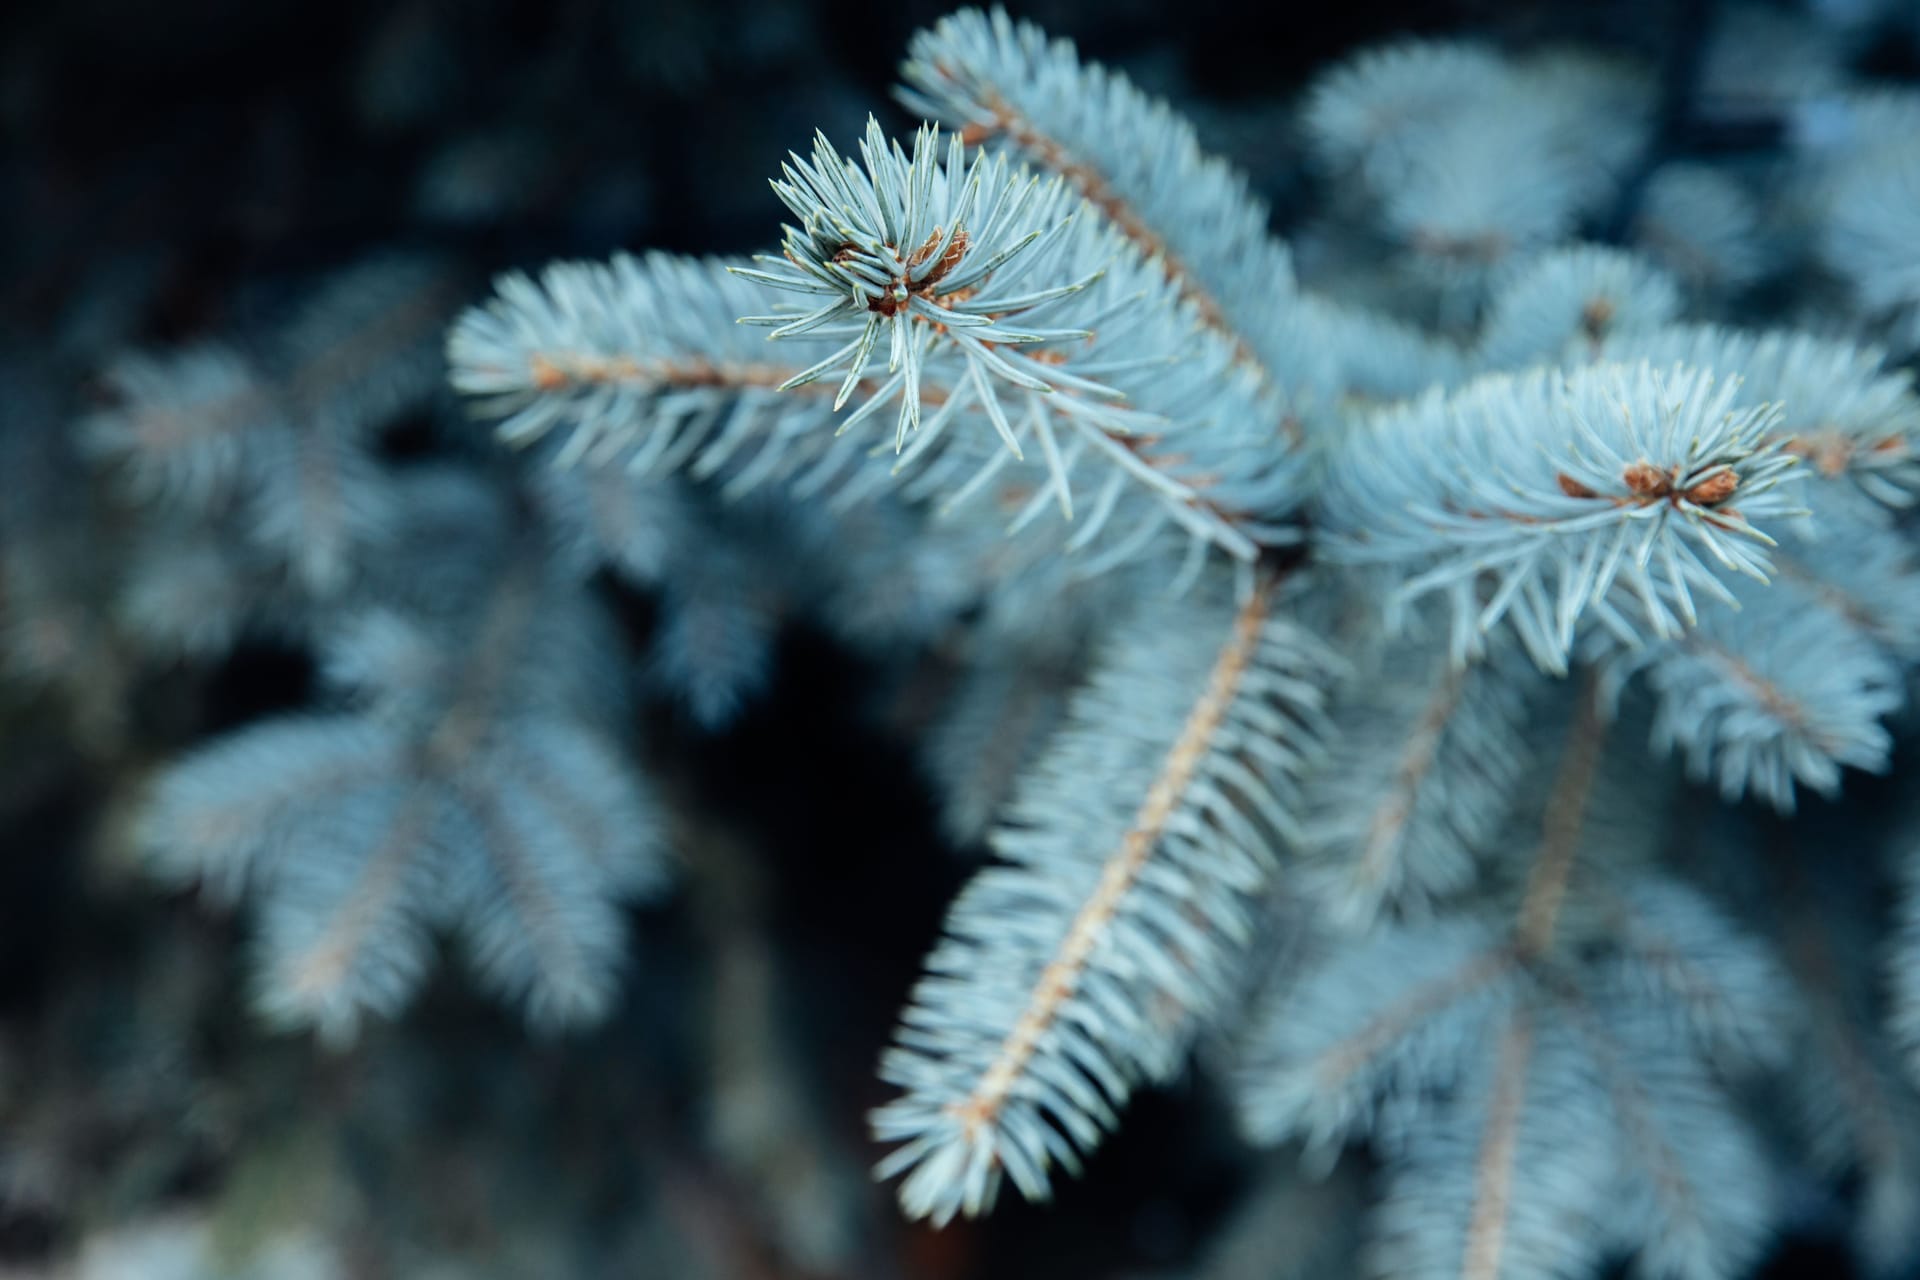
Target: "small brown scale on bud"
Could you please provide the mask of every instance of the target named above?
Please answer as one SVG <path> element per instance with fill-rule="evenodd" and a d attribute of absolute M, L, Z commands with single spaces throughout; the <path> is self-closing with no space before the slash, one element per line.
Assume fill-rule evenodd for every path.
<path fill-rule="evenodd" d="M 1649 463 L 1642 461 L 1628 465 L 1623 473 L 1623 481 L 1636 497 L 1649 500 L 1664 497 L 1671 493 L 1673 482 L 1671 476 Z"/>
<path fill-rule="evenodd" d="M 1628 465 L 1623 473 L 1623 482 L 1641 505 L 1664 499 L 1683 499 L 1698 506 L 1714 506 L 1727 500 L 1738 489 L 1739 479 L 1732 469 L 1724 467 L 1712 472 L 1683 491 L 1677 491 L 1675 476 L 1643 461 Z M 1584 483 L 1565 473 L 1556 473 L 1555 480 L 1562 493 L 1571 498 L 1591 499 L 1603 496 Z M 1615 498 L 1611 500 L 1620 503 L 1628 500 Z"/>
<path fill-rule="evenodd" d="M 1709 507 L 1723 503 L 1735 493 L 1739 485 L 1738 475 L 1729 467 L 1720 467 L 1683 490 L 1678 487 L 1678 478 L 1672 471 L 1664 471 L 1650 463 L 1641 460 L 1626 467 L 1622 477 L 1627 488 L 1642 505 L 1663 499 L 1676 502 L 1683 500 L 1698 506 Z M 1572 496 L 1585 496 L 1574 493 L 1573 488 L 1586 488 L 1564 476 L 1560 477 L 1562 490 Z"/>
<path fill-rule="evenodd" d="M 1723 468 L 1697 482 L 1686 490 L 1684 496 L 1690 502 L 1703 506 L 1712 506 L 1723 502 L 1738 489 L 1738 477 L 1732 470 Z"/>
<path fill-rule="evenodd" d="M 965 229 L 959 229 L 932 269 L 916 284 L 909 284 L 905 273 L 896 280 L 894 288 L 870 301 L 867 310 L 891 317 L 904 308 L 911 297 L 936 298 L 938 284 L 958 266 L 969 244 L 969 237 Z M 909 272 L 925 263 L 939 245 L 945 231 L 937 226 L 927 238 L 902 264 Z M 840 254 L 836 254 L 836 261 L 841 260 Z M 842 253 L 851 251 L 849 246 Z"/>
<path fill-rule="evenodd" d="M 963 228 L 956 231 L 950 244 L 933 268 L 916 287 L 917 291 L 930 291 L 957 267 L 964 255 L 969 243 L 968 233 Z M 923 264 L 938 246 L 944 232 L 942 228 L 936 227 L 925 241 L 909 258 L 906 265 L 911 269 Z"/>

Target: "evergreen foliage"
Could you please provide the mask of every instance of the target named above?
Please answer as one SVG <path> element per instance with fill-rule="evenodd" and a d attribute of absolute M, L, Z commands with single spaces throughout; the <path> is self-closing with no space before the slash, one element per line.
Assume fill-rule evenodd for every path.
<path fill-rule="evenodd" d="M 110 625 L 72 621 L 60 575 L 79 517 L 6 522 L 7 670 L 71 691 L 114 663 L 66 639 L 99 631 L 145 656 L 219 655 L 250 634 L 291 636 L 319 659 L 316 704 L 240 727 L 159 767 L 134 826 L 150 871 L 242 909 L 253 931 L 253 1002 L 267 1018 L 342 1042 L 415 997 L 440 937 L 457 941 L 479 983 L 547 1031 L 593 1023 L 613 1006 L 630 949 L 625 906 L 664 891 L 669 825 L 630 732 L 636 684 L 667 694 L 703 732 L 730 725 L 776 676 L 781 628 L 804 619 L 884 665 L 936 653 L 950 675 L 916 742 L 950 837 L 987 855 L 950 909 L 883 1059 L 870 1133 L 905 1214 L 939 1225 L 989 1212 L 1007 1189 L 1037 1201 L 1093 1159 L 1134 1093 L 1200 1065 L 1226 1081 L 1248 1142 L 1293 1147 L 1316 1172 L 1378 1160 L 1359 1266 L 1374 1276 L 1580 1277 L 1627 1256 L 1636 1274 L 1690 1280 L 1749 1275 L 1789 1218 L 1788 1177 L 1852 1183 L 1861 1263 L 1890 1276 L 1920 1259 L 1920 867 L 1911 814 L 1873 811 L 1866 777 L 1902 764 L 1920 635 L 1920 395 L 1920 97 L 1859 89 L 1791 102 L 1792 234 L 1744 171 L 1666 153 L 1660 85 L 1645 69 L 1565 50 L 1409 41 L 1362 53 L 1314 80 L 1296 114 L 1326 218 L 1281 241 L 1268 208 L 1173 108 L 1006 13 L 963 11 L 913 39 L 903 73 L 913 136 L 817 137 L 769 177 L 792 222 L 754 259 L 647 254 L 510 271 L 456 317 L 459 274 L 433 261 L 385 257 L 343 273 L 278 322 L 109 364 L 102 404 L 42 451 L 78 450 L 114 511 Z M 630 665 L 607 605 L 611 581 L 652 593 L 650 653 Z M 1827 902 L 1893 871 L 1905 884 L 1894 922 Z M 434 461 L 395 461 L 382 434 L 413 414 L 440 443 Z"/>

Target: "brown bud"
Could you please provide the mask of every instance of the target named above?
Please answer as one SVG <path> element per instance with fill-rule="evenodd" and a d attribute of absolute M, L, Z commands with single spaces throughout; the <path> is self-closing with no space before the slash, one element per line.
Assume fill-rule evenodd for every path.
<path fill-rule="evenodd" d="M 1690 502 L 1704 506 L 1711 506 L 1723 502 L 1733 494 L 1738 486 L 1738 476 L 1730 469 L 1723 468 L 1698 481 L 1686 491 L 1685 496 Z"/>
<path fill-rule="evenodd" d="M 1629 465 L 1623 473 L 1623 479 L 1631 493 L 1643 498 L 1655 498 L 1665 496 L 1671 492 L 1671 480 L 1668 474 L 1642 460 Z"/>
<path fill-rule="evenodd" d="M 938 261 L 917 287 L 923 290 L 930 290 L 954 270 L 959 265 L 969 245 L 969 234 L 963 229 L 958 229 Z M 937 247 L 942 231 L 936 228 L 932 236 L 916 253 L 912 265 L 916 266 Z"/>
<path fill-rule="evenodd" d="M 908 268 L 916 267 L 925 261 L 937 246 L 944 233 L 943 228 L 936 226 L 922 244 L 910 254 L 906 261 Z"/>

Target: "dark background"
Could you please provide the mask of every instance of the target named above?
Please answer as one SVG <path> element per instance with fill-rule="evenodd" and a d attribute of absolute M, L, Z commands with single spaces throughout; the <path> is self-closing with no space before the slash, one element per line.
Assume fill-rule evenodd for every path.
<path fill-rule="evenodd" d="M 161 333 L 203 323 L 234 277 L 331 262 L 398 241 L 460 246 L 478 260 L 518 261 L 644 245 L 697 253 L 760 248 L 776 236 L 778 207 L 764 184 L 789 148 L 804 149 L 815 127 L 845 138 L 874 110 L 892 127 L 909 123 L 889 95 L 909 36 L 953 6 L 931 2 L 779 4 L 764 0 L 647 4 L 603 0 L 244 4 L 191 0 L 161 5 L 83 0 L 72 4 L 16 7 L 0 28 L 0 122 L 6 147 L 7 312 L 22 323 L 43 322 L 91 271 L 119 252 L 164 256 L 169 284 L 148 324 Z M 1277 111 L 1310 71 L 1359 46 L 1401 33 L 1469 30 L 1607 42 L 1655 57 L 1701 23 L 1707 4 L 1378 2 L 1307 6 L 1047 0 L 1018 10 L 1195 112 L 1205 134 L 1250 169 L 1287 222 L 1298 183 Z"/>

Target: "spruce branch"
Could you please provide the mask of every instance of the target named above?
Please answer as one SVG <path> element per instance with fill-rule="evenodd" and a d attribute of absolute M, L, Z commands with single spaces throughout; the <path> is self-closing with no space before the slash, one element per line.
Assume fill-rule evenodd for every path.
<path fill-rule="evenodd" d="M 1275 1142 L 1296 1134 L 1305 1140 L 1310 1158 L 1326 1164 L 1341 1144 L 1381 1124 L 1380 1102 L 1433 1081 L 1450 1081 L 1515 998 L 1516 958 L 1501 936 L 1473 920 L 1450 919 L 1412 929 L 1389 925 L 1376 926 L 1363 946 L 1343 950 L 1282 991 L 1260 1012 L 1247 1036 L 1246 1062 L 1236 1083 L 1242 1129 L 1255 1141 Z"/>
<path fill-rule="evenodd" d="M 1291 290 L 1293 277 L 1288 252 L 1267 230 L 1268 210 L 1250 194 L 1245 177 L 1203 151 L 1191 125 L 1165 103 L 1149 97 L 1111 69 L 1081 62 L 1073 46 L 998 8 L 955 12 L 915 38 L 903 70 L 902 99 L 910 108 L 955 127 L 970 145 L 1002 143 L 1044 171 L 1058 176 L 1125 236 L 1143 256 L 1155 261 L 1207 327 L 1231 340 L 1238 356 L 1273 379 L 1274 298 Z"/>
<path fill-rule="evenodd" d="M 169 356 L 126 355 L 106 368 L 102 379 L 118 404 L 85 417 L 77 427 L 81 451 L 93 462 L 117 471 L 134 499 L 200 508 L 210 505 L 225 492 L 241 468 L 249 436 L 265 425 L 277 425 L 278 410 L 262 381 L 239 353 L 213 342 L 179 350 Z"/>
<path fill-rule="evenodd" d="M 770 344 L 736 316 L 781 317 L 775 278 L 804 289 L 828 286 L 783 259 L 768 271 L 664 257 L 550 266 L 539 281 L 506 275 L 493 302 L 466 313 L 448 340 L 454 383 L 516 445 L 563 433 L 553 465 L 618 463 L 640 475 L 679 472 L 717 480 L 731 497 L 774 482 L 850 504 L 894 488 L 953 509 L 978 495 L 1026 487 L 1027 466 L 1043 471 L 1046 485 L 1011 523 L 1019 530 L 1051 506 L 1076 517 L 1064 545 L 1101 571 L 1157 552 L 1164 534 L 1250 563 L 1260 549 L 1295 537 L 1285 522 L 1305 481 L 1304 457 L 1274 426 L 1285 414 L 1277 391 L 1235 367 L 1230 347 L 1195 325 L 1154 267 L 1062 189 L 978 156 L 958 180 L 992 188 L 969 202 L 1001 217 L 1024 210 L 1052 237 L 993 233 L 1022 248 L 995 265 L 989 229 L 976 228 L 935 288 L 964 283 L 969 296 L 931 319 L 916 294 L 903 309 L 866 310 L 878 285 L 841 263 L 815 263 L 849 290 L 823 307 L 852 317 L 858 334 L 835 334 L 827 320 Z M 834 439 L 895 401 L 927 410 L 891 463 L 834 447 Z M 879 179 L 944 194 L 949 179 L 929 140 L 916 159 L 879 152 Z M 1015 307 L 1037 326 L 1032 344 L 950 319 L 978 304 Z M 835 187 L 831 197 L 849 204 L 815 209 L 817 226 L 878 215 Z M 915 364 L 867 371 L 884 325 L 889 353 Z M 823 185 L 836 166 L 822 154 L 807 164 Z M 907 218 L 906 191 L 888 186 L 897 219 Z M 842 396 L 865 395 L 860 406 L 837 413 Z M 938 269 L 932 250 L 912 271 Z M 856 378 L 852 358 L 873 337 Z M 787 364 L 776 357 L 790 345 L 803 353 Z"/>
<path fill-rule="evenodd" d="M 1795 1015 L 1788 975 L 1774 953 L 1697 887 L 1669 875 L 1639 874 L 1619 883 L 1597 883 L 1585 892 L 1598 908 L 1603 928 L 1618 940 L 1611 974 L 1600 980 L 1608 1001 L 1627 1007 L 1652 1008 L 1666 1016 L 1649 1027 L 1649 1034 L 1665 1043 L 1686 1043 L 1697 1057 L 1729 1075 L 1781 1065 L 1786 1059 Z"/>
<path fill-rule="evenodd" d="M 1525 1104 L 1534 1033 L 1525 1017 L 1517 1018 L 1502 1038 L 1478 1156 L 1472 1202 L 1475 1208 L 1467 1226 L 1465 1248 L 1460 1270 L 1463 1280 L 1496 1280 L 1501 1273 L 1516 1170 L 1518 1137 Z"/>
<path fill-rule="evenodd" d="M 1337 694 L 1332 718 L 1337 732 L 1326 763 L 1310 785 L 1301 883 L 1309 896 L 1326 904 L 1342 927 L 1367 928 L 1381 917 L 1423 916 L 1474 882 L 1478 860 L 1491 851 L 1518 794 L 1531 748 L 1522 733 L 1540 679 L 1510 646 L 1464 668 L 1451 663 L 1444 645 L 1418 635 L 1393 646 Z"/>
<path fill-rule="evenodd" d="M 1509 618 L 1533 659 L 1548 671 L 1563 672 L 1578 626 L 1588 616 L 1626 642 L 1677 634 L 1697 618 L 1694 593 L 1731 602 L 1726 576 L 1766 577 L 1772 540 L 1763 523 L 1798 513 L 1780 486 L 1794 477 L 1793 459 L 1773 433 L 1778 407 L 1736 408 L 1737 383 L 1679 365 L 1662 372 L 1643 364 L 1485 377 L 1450 395 L 1436 391 L 1378 417 L 1350 436 L 1333 460 L 1319 510 L 1328 555 L 1347 564 L 1388 566 L 1406 575 L 1398 599 L 1440 594 L 1449 604 L 1455 655 L 1478 653 L 1486 630 Z M 1643 611 L 1640 625 L 1622 615 L 1622 597 Z"/>
<path fill-rule="evenodd" d="M 1481 909 L 1410 928 L 1384 928 L 1334 949 L 1262 1013 L 1239 1081 L 1243 1123 L 1257 1141 L 1300 1135 L 1320 1159 L 1330 1143 L 1370 1134 L 1388 1161 L 1389 1184 L 1368 1249 L 1380 1275 L 1584 1276 L 1610 1245 L 1632 1248 L 1652 1273 L 1704 1279 L 1739 1274 L 1764 1244 L 1774 1213 L 1757 1144 L 1726 1098 L 1722 1079 L 1777 1059 L 1781 984 L 1765 953 L 1685 890 L 1660 879 L 1627 878 L 1632 905 L 1614 901 L 1614 915 L 1568 910 L 1577 854 L 1591 839 L 1606 720 L 1590 675 L 1549 792 L 1518 912 L 1505 924 L 1485 920 Z M 1612 936 L 1620 909 L 1653 922 L 1647 931 Z"/>
<path fill-rule="evenodd" d="M 725 270 L 727 265 L 652 253 L 641 259 L 621 254 L 607 264 L 563 263 L 548 266 L 538 280 L 516 272 L 500 277 L 493 301 L 464 313 L 447 338 L 448 361 L 454 388 L 473 397 L 474 412 L 498 421 L 497 435 L 509 444 L 528 445 L 556 431 L 566 436 L 555 465 L 618 457 L 635 473 L 672 469 L 749 445 L 768 452 L 812 445 L 831 410 L 808 397 L 776 400 L 772 392 L 805 366 L 780 360 L 778 350 L 734 327 L 735 317 L 767 302 L 766 290 Z"/>
<path fill-rule="evenodd" d="M 1544 251 L 1509 274 L 1499 285 L 1478 336 L 1475 356 L 1483 369 L 1510 370 L 1570 355 L 1577 359 L 1608 353 L 1617 360 L 1633 348 L 1633 336 L 1671 324 L 1679 315 L 1682 300 L 1677 284 L 1667 273 L 1626 251 L 1593 244 Z M 1648 355 L 1657 366 L 1678 361 L 1723 369 L 1719 363 L 1675 356 L 1671 360 Z"/>
<path fill-rule="evenodd" d="M 174 527 L 143 550 L 142 570 L 122 611 L 142 633 L 186 651 L 221 650 L 245 622 L 299 630 L 311 605 L 339 600 L 352 588 L 398 519 L 395 491 L 376 458 L 375 430 L 428 400 L 441 385 L 440 333 L 462 285 L 461 274 L 434 260 L 385 255 L 330 278 L 283 326 L 226 341 L 205 341 L 170 353 L 122 356 L 103 377 L 114 401 L 80 421 L 81 450 L 139 505 Z M 219 577 L 240 583 L 221 592 Z"/>
<path fill-rule="evenodd" d="M 333 713 L 263 722 L 175 763 L 159 780 L 141 818 L 140 840 L 155 868 L 173 879 L 257 901 L 255 1006 L 270 1020 L 346 1041 L 367 1015 L 392 1015 L 410 998 L 427 970 L 436 929 L 457 926 L 481 983 L 521 1006 L 535 1026 L 552 1027 L 592 1020 L 608 1008 L 625 943 L 617 903 L 650 890 L 660 880 L 648 797 L 602 724 L 608 692 L 575 683 L 605 675 L 597 623 L 573 584 L 550 581 L 533 547 L 521 544 L 482 597 L 437 614 L 369 613 L 333 635 L 325 665 L 334 680 L 348 682 Z"/>
<path fill-rule="evenodd" d="M 1658 700 L 1651 738 L 1655 750 L 1681 754 L 1690 777 L 1714 782 L 1729 801 L 1751 794 L 1785 813 L 1793 810 L 1797 785 L 1827 796 L 1838 792 L 1844 767 L 1878 772 L 1886 767 L 1893 740 L 1885 722 L 1905 699 L 1900 663 L 1815 592 L 1788 578 L 1762 589 L 1737 588 L 1738 610 L 1709 605 L 1695 628 L 1670 642 L 1615 650 L 1606 661 L 1605 681 L 1614 690 L 1643 670 Z"/>
<path fill-rule="evenodd" d="M 794 157 L 776 190 L 804 225 L 788 229 L 784 255 L 747 274 L 760 283 L 808 296 L 810 310 L 745 317 L 745 323 L 771 325 L 773 339 L 825 340 L 833 350 L 782 386 L 789 389 L 840 373 L 836 411 L 854 395 L 885 334 L 887 361 L 877 389 L 838 424 L 843 432 L 898 399 L 893 447 L 915 457 L 960 421 L 983 419 L 1016 460 L 1035 449 L 1063 515 L 1074 518 L 1072 471 L 1081 458 L 1107 481 L 1095 505 L 1100 525 L 1127 477 L 1158 493 L 1168 518 L 1192 537 L 1249 560 L 1261 544 L 1289 540 L 1277 520 L 1291 506 L 1298 461 L 1283 431 L 1284 407 L 1275 386 L 1234 366 L 1232 348 L 1192 317 L 1154 263 L 1057 178 L 1044 180 L 1000 157 L 977 152 L 970 165 L 958 136 L 949 137 L 943 159 L 936 130 L 922 130 L 911 154 L 886 140 L 871 120 L 857 166 L 821 137 L 810 160 Z M 1006 464 L 996 456 L 975 475 L 995 474 Z M 922 429 L 922 405 L 941 401 Z"/>
<path fill-rule="evenodd" d="M 1779 403 L 1782 413 L 1772 429 L 1787 451 L 1804 460 L 1811 482 L 1845 480 L 1879 505 L 1896 510 L 1911 505 L 1920 489 L 1920 404 L 1909 372 L 1891 367 L 1887 352 L 1874 346 L 1784 330 L 1746 332 L 1708 325 L 1676 325 L 1615 334 L 1601 348 L 1608 360 L 1647 360 L 1657 366 L 1675 363 L 1739 374 L 1745 401 Z M 1865 514 L 1856 503 L 1848 510 Z"/>
<path fill-rule="evenodd" d="M 1529 872 L 1515 927 L 1515 944 L 1522 957 L 1542 954 L 1551 946 L 1573 874 L 1601 766 L 1608 725 L 1600 699 L 1597 681 L 1589 675 L 1582 677 L 1575 716 L 1568 732 L 1557 774 L 1547 796 L 1542 835 Z"/>
<path fill-rule="evenodd" d="M 1294 832 L 1295 783 L 1316 743 L 1325 658 L 1273 612 L 1275 588 L 1269 583 L 1234 610 L 1208 610 L 1226 634 L 1150 625 L 1124 630 L 1111 641 L 1109 662 L 1073 704 L 1067 726 L 1025 783 L 992 843 L 1003 862 L 982 872 L 956 904 L 881 1071 L 905 1093 L 873 1114 L 875 1135 L 898 1146 L 879 1167 L 880 1176 L 906 1175 L 899 1194 L 907 1212 L 939 1222 L 988 1209 L 1004 1175 L 1029 1199 L 1047 1195 L 1051 1165 L 1077 1169 L 1134 1087 L 1172 1071 L 1192 1030 L 1221 996 L 1229 961 L 1252 927 L 1247 903 L 1266 878 L 1271 838 Z"/>
<path fill-rule="evenodd" d="M 1574 1278 L 1588 1274 L 1604 1254 L 1604 1203 L 1613 1181 L 1617 1138 L 1608 1121 L 1606 1101 L 1578 1044 L 1550 1010 L 1525 1008 L 1470 1048 L 1468 1068 L 1451 1103 L 1437 1109 L 1386 1158 L 1386 1187 L 1373 1215 L 1363 1256 L 1369 1275 L 1494 1280 L 1539 1276 Z"/>
<path fill-rule="evenodd" d="M 1111 432 L 1127 432 L 1127 421 L 1092 406 L 1118 395 L 1096 380 L 1073 375 L 1065 344 L 1092 337 L 1092 330 L 1046 324 L 1047 304 L 1077 294 L 1099 277 L 1097 272 L 1071 279 L 1041 274 L 1051 246 L 1071 231 L 1074 203 L 1064 188 L 977 152 L 970 167 L 958 135 L 948 137 L 943 158 L 937 131 L 922 128 L 909 156 L 869 118 L 859 166 L 842 157 L 822 134 L 809 160 L 793 155 L 773 189 L 803 225 L 786 229 L 783 255 L 761 257 L 762 269 L 735 268 L 771 288 L 811 298 L 805 313 L 746 316 L 742 322 L 771 327 L 774 340 L 804 335 L 833 342 L 835 350 L 782 384 L 782 390 L 840 374 L 833 408 L 841 409 L 860 385 L 876 349 L 886 348 L 886 380 L 867 405 L 899 399 L 895 449 L 921 424 L 922 362 L 936 341 L 963 360 L 964 378 L 1010 451 L 1022 452 L 1001 403 L 1002 386 L 1045 394 L 1066 385 L 1083 394 Z M 1054 355 L 1039 360 L 1018 349 L 1029 345 Z"/>

